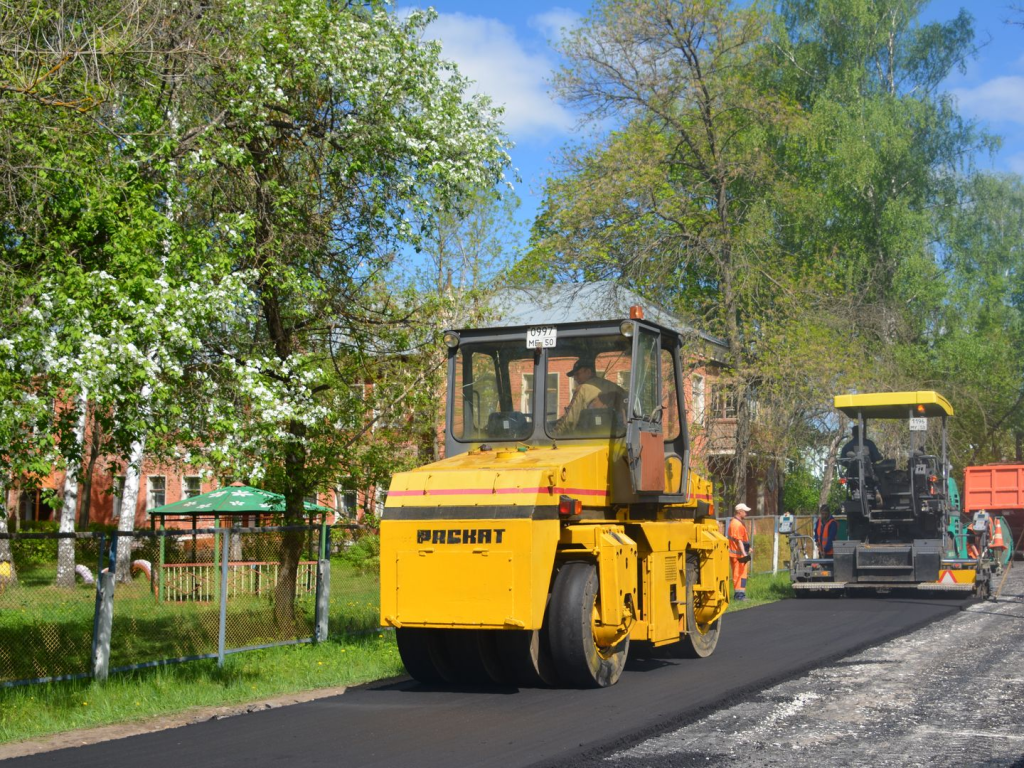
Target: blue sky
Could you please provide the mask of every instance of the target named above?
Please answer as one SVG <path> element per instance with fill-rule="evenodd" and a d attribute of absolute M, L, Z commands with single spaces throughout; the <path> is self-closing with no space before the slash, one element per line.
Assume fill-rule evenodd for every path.
<path fill-rule="evenodd" d="M 477 83 L 477 88 L 505 106 L 506 129 L 517 145 L 511 156 L 523 180 L 515 187 L 523 202 L 520 219 L 529 222 L 539 203 L 545 178 L 553 171 L 552 161 L 562 146 L 574 137 L 575 116 L 550 98 L 548 80 L 559 59 L 548 42 L 557 38 L 561 29 L 572 25 L 590 7 L 590 2 L 522 0 L 515 2 L 486 2 L 463 0 L 438 0 L 432 4 L 440 15 L 430 33 L 443 44 L 445 56 L 458 64 L 461 71 Z M 983 44 L 976 59 L 970 63 L 965 74 L 953 73 L 943 86 L 957 97 L 962 113 L 980 120 L 991 132 L 1004 136 L 1004 147 L 993 157 L 978 158 L 979 166 L 989 170 L 1024 174 L 1024 27 L 1005 24 L 1006 18 L 1024 19 L 1024 14 L 1014 14 L 1010 7 L 1015 0 L 975 0 L 971 5 L 958 0 L 933 0 L 921 18 L 926 21 L 951 19 L 965 6 L 974 17 L 977 40 Z M 424 4 L 397 0 L 399 10 Z"/>

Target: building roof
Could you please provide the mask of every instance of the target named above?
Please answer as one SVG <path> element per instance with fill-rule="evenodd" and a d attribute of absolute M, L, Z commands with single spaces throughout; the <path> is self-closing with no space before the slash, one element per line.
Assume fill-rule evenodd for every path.
<path fill-rule="evenodd" d="M 494 315 L 487 321 L 487 325 L 504 326 L 552 325 L 576 322 L 594 322 L 620 319 L 629 316 L 629 307 L 636 305 L 643 307 L 645 319 L 704 342 L 710 359 L 720 362 L 727 362 L 728 345 L 724 340 L 690 326 L 628 288 L 613 281 L 600 281 L 574 284 L 558 284 L 530 287 L 506 289 L 493 298 L 490 305 Z"/>

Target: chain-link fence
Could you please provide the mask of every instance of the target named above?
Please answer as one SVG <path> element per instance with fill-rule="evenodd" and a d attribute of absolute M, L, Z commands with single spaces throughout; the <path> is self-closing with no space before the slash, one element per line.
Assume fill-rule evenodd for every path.
<path fill-rule="evenodd" d="M 106 673 L 173 661 L 223 657 L 232 652 L 325 639 L 328 633 L 370 631 L 378 626 L 379 588 L 379 546 L 377 537 L 358 527 L 291 526 L 255 528 L 207 528 L 190 530 L 136 531 L 129 535 L 81 534 L 4 534 L 11 547 L 11 560 L 0 574 L 0 685 L 88 676 L 105 677 Z M 56 586 L 58 567 L 57 551 L 61 537 L 74 541 L 76 577 L 69 586 Z M 131 563 L 115 570 L 115 562 Z"/>
<path fill-rule="evenodd" d="M 330 632 L 353 633 L 365 632 L 376 629 L 379 625 L 380 569 L 380 552 L 379 535 L 357 526 L 343 530 L 333 530 L 331 541 L 331 572 L 329 622 Z"/>
<path fill-rule="evenodd" d="M 97 533 L 61 534 L 51 533 L 27 533 L 6 537 L 10 558 L 0 559 L 0 681 L 71 678 L 89 675 L 93 646 L 96 593 L 94 578 L 99 562 L 106 558 L 109 538 Z M 64 585 L 58 585 L 59 552 L 62 548 L 70 571 L 63 574 Z"/>

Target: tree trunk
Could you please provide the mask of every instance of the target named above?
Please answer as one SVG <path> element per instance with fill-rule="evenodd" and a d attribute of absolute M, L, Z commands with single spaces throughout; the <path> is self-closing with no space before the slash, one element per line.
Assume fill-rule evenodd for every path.
<path fill-rule="evenodd" d="M 82 529 L 87 529 L 90 524 L 92 484 L 95 467 L 99 454 L 102 437 L 100 423 L 94 418 L 92 436 L 90 442 L 90 450 L 85 472 L 83 473 L 81 490 L 82 500 L 82 506 L 80 512 L 80 520 Z"/>
<path fill-rule="evenodd" d="M 832 440 L 827 453 L 826 464 L 822 480 L 822 484 L 819 496 L 819 507 L 827 503 L 831 493 L 831 486 L 833 481 L 838 450 L 847 430 L 840 428 Z"/>
<path fill-rule="evenodd" d="M 125 470 L 124 486 L 121 496 L 121 506 L 117 529 L 118 530 L 116 568 L 116 581 L 124 583 L 132 581 L 130 572 L 133 538 L 130 534 L 135 528 L 137 503 L 139 495 L 142 463 L 144 455 L 145 437 L 137 441 L 132 443 L 128 465 Z"/>
<path fill-rule="evenodd" d="M 736 497 L 734 503 L 749 503 L 747 496 L 747 481 L 749 458 L 749 447 L 751 434 L 750 411 L 746 384 L 740 384 L 737 389 L 736 442 L 733 479 Z M 757 504 L 752 505 L 756 510 Z"/>
<path fill-rule="evenodd" d="M 0 539 L 0 594 L 7 587 L 17 583 L 17 574 L 15 565 L 13 560 L 11 542 L 7 539 Z M 0 480 L 0 534 L 8 534 L 8 491 L 6 483 Z"/>
<path fill-rule="evenodd" d="M 295 609 L 298 569 L 305 537 L 304 531 L 287 531 L 282 538 L 279 575 L 275 593 L 275 617 L 278 629 L 282 637 L 293 637 L 297 632 Z M 302 442 L 306 432 L 305 426 L 297 422 L 291 422 L 289 430 L 294 439 L 288 446 L 285 458 L 285 525 L 301 525 L 304 521 L 304 498 L 307 490 L 305 471 L 306 452 Z"/>
<path fill-rule="evenodd" d="M 79 494 L 79 477 L 81 468 L 87 405 L 87 396 L 83 391 L 78 398 L 79 413 L 74 433 L 75 444 L 74 451 L 75 458 L 67 461 L 62 507 L 60 514 L 59 531 L 63 534 L 74 533 L 75 529 Z M 75 538 L 60 538 L 58 542 L 58 557 L 56 578 L 55 582 L 57 586 L 70 588 L 75 586 Z"/>

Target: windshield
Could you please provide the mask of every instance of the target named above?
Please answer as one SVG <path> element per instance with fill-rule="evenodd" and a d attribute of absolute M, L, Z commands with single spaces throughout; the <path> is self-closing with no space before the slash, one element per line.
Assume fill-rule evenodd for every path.
<path fill-rule="evenodd" d="M 535 382 L 535 353 L 521 341 L 517 341 L 468 343 L 461 345 L 456 355 L 451 407 L 452 436 L 459 441 L 489 440 L 525 440 L 533 433 L 533 405 Z"/>
<path fill-rule="evenodd" d="M 555 438 L 618 437 L 625 434 L 626 411 L 631 375 L 631 339 L 616 334 L 607 336 L 560 340 L 557 348 L 548 351 L 548 381 L 545 426 L 548 435 Z"/>

